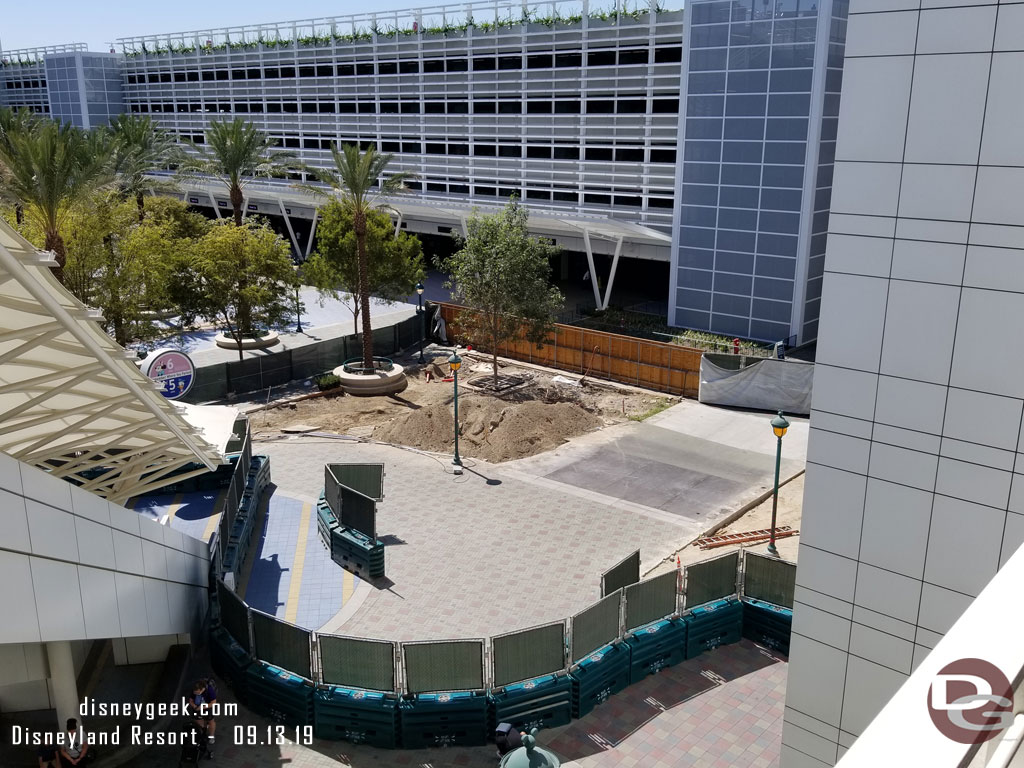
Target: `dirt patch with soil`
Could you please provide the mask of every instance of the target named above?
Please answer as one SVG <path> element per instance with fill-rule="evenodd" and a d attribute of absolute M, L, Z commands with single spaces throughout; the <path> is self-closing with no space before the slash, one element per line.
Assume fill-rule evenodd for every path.
<path fill-rule="evenodd" d="M 515 385 L 495 395 L 477 387 L 490 381 L 489 365 L 468 359 L 462 368 L 459 385 L 460 455 L 497 463 L 522 458 L 552 449 L 572 437 L 662 409 L 677 399 L 631 389 L 618 389 L 586 380 L 579 386 L 572 385 L 579 377 L 506 365 L 501 371 L 503 377 L 520 379 Z M 304 400 L 249 413 L 254 434 L 278 433 L 296 425 L 312 426 L 318 430 L 353 435 L 439 452 L 451 452 L 454 442 L 453 383 L 444 381 L 448 367 L 429 362 L 425 365 L 407 367 L 409 386 L 401 395 L 386 397 L 331 396 Z"/>

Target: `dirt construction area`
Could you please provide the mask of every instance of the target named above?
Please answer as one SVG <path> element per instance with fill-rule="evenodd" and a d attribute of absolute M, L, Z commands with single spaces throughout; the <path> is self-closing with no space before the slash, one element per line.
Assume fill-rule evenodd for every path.
<path fill-rule="evenodd" d="M 499 391 L 491 392 L 492 366 L 479 356 L 463 352 L 464 362 L 459 378 L 460 455 L 495 463 L 528 457 L 556 447 L 573 437 L 632 419 L 637 420 L 662 410 L 679 399 L 593 380 L 507 363 L 499 367 Z M 269 408 L 249 412 L 254 435 L 267 436 L 281 432 L 316 431 L 346 434 L 438 452 L 451 452 L 454 440 L 453 386 L 443 357 L 423 365 L 407 365 L 408 387 L 399 395 L 387 397 L 360 397 L 335 394 L 270 404 Z"/>

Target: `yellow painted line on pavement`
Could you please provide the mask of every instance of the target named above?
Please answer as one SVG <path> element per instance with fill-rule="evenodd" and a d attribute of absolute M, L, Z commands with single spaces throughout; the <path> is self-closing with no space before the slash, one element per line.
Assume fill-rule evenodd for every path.
<path fill-rule="evenodd" d="M 354 591 L 355 585 L 355 576 L 349 571 L 343 569 L 343 605 L 347 603 Z"/>
<path fill-rule="evenodd" d="M 174 497 L 167 514 L 161 522 L 165 525 L 170 525 L 180 507 L 181 507 L 184 494 L 179 492 Z"/>
<path fill-rule="evenodd" d="M 302 575 L 303 570 L 311 516 L 312 504 L 305 502 L 302 507 L 296 550 L 291 569 L 289 589 L 284 619 L 289 622 L 295 623 L 298 610 Z"/>
<path fill-rule="evenodd" d="M 203 536 L 203 540 L 208 542 L 220 521 L 223 513 L 215 511 L 208 520 Z M 226 486 L 218 495 L 214 502 L 213 509 L 218 510 L 223 508 L 228 490 Z"/>

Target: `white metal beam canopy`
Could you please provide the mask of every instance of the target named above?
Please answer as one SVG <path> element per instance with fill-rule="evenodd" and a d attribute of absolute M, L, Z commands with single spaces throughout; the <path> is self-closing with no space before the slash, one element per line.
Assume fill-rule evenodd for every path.
<path fill-rule="evenodd" d="M 49 268 L 55 263 L 51 254 L 40 254 L 4 221 L 0 220 L 0 451 L 77 484 L 116 503 L 167 484 L 168 476 L 195 462 L 203 465 L 186 476 L 208 472 L 224 461 L 218 448 L 207 441 L 135 366 L 126 352 L 97 325 L 98 313 L 85 307 L 59 284 Z"/>

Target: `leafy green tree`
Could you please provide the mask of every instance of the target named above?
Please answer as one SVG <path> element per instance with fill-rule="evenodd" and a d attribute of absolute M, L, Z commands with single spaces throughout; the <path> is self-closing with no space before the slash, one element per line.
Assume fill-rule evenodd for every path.
<path fill-rule="evenodd" d="M 564 296 L 550 282 L 550 259 L 559 252 L 558 248 L 540 239 L 528 236 L 528 213 L 513 196 L 502 211 L 488 216 L 472 216 L 467 223 L 467 237 L 456 236 L 459 250 L 441 263 L 451 278 L 446 287 L 456 286 L 451 297 L 476 311 L 460 314 L 459 329 L 473 344 L 491 352 L 494 382 L 498 381 L 497 351 L 500 345 L 524 338 L 540 346 L 546 339 L 552 327 L 555 315 L 562 305 Z"/>
<path fill-rule="evenodd" d="M 187 315 L 201 316 L 212 322 L 222 323 L 226 331 L 239 345 L 239 359 L 243 359 L 242 338 L 254 338 L 260 331 L 285 322 L 291 315 L 293 307 L 291 295 L 296 280 L 288 244 L 264 222 L 249 220 L 237 226 L 224 222 L 215 223 L 204 236 L 198 240 L 190 257 L 177 267 L 173 280 L 178 287 L 176 294 Z"/>
<path fill-rule="evenodd" d="M 7 142 L 0 142 L 0 162 L 3 166 L 3 182 L 0 186 L 0 197 L 13 206 L 22 206 L 26 216 L 40 228 L 44 235 L 43 248 L 54 252 L 57 264 L 53 272 L 62 283 L 67 254 L 61 226 L 69 211 L 112 182 L 111 143 L 106 131 L 85 132 L 68 124 L 61 125 L 46 119 L 29 131 L 9 134 Z"/>
<path fill-rule="evenodd" d="M 3 183 L 4 173 L 6 167 L 4 158 L 9 156 L 13 152 L 12 141 L 13 136 L 26 134 L 31 132 L 39 122 L 39 118 L 32 112 L 24 108 L 17 110 L 5 107 L 0 109 L 0 183 Z M 21 203 L 14 203 L 15 225 L 20 228 L 24 220 L 24 211 Z"/>
<path fill-rule="evenodd" d="M 370 294 L 385 301 L 394 302 L 411 294 L 416 283 L 422 280 L 425 275 L 420 239 L 404 231 L 395 232 L 395 225 L 384 211 L 370 209 L 366 216 L 367 289 Z M 322 295 L 342 299 L 359 296 L 358 250 L 352 209 L 333 199 L 320 209 L 320 219 L 317 230 L 317 251 L 303 266 L 303 274 L 306 281 L 317 288 Z M 357 334 L 360 305 L 356 300 L 351 308 Z"/>
<path fill-rule="evenodd" d="M 370 271 L 367 247 L 368 217 L 371 211 L 386 207 L 383 199 L 401 193 L 406 189 L 404 183 L 415 176 L 403 171 L 385 176 L 386 169 L 394 156 L 390 154 L 379 154 L 373 146 L 361 154 L 357 146 L 346 144 L 340 150 L 333 144 L 331 148 L 334 169 L 316 169 L 316 176 L 339 193 L 341 203 L 351 211 L 356 250 L 356 262 L 358 279 L 357 288 L 363 331 L 362 337 L 363 367 L 368 370 L 373 368 L 372 330 L 370 320 Z"/>
<path fill-rule="evenodd" d="M 302 167 L 292 152 L 275 149 L 276 141 L 247 121 L 237 117 L 231 121 L 211 121 L 205 135 L 205 144 L 201 145 L 189 142 L 194 153 L 180 158 L 179 175 L 185 178 L 212 176 L 227 187 L 232 206 L 235 226 L 242 226 L 243 220 L 244 185 L 253 177 L 283 176 Z"/>
<path fill-rule="evenodd" d="M 147 115 L 124 113 L 111 120 L 111 128 L 113 139 L 113 169 L 117 177 L 116 183 L 119 194 L 126 199 L 135 199 L 138 211 L 138 221 L 142 222 L 145 217 L 145 196 L 147 192 L 165 192 L 174 190 L 176 186 L 169 180 L 154 178 L 147 174 L 167 167 L 175 158 L 177 148 L 173 136 L 161 128 Z"/>

